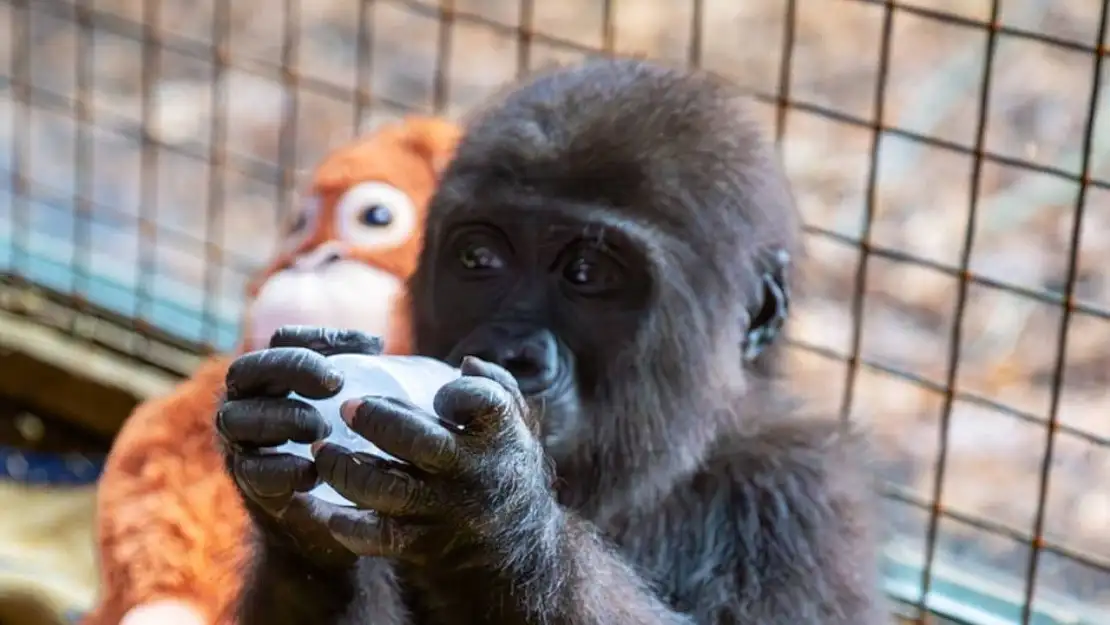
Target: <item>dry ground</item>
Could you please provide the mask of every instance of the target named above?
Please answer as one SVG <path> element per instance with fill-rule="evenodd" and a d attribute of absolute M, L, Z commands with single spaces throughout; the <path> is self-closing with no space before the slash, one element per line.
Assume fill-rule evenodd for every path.
<path fill-rule="evenodd" d="M 162 142 L 156 200 L 140 205 L 138 145 L 131 131 L 141 122 L 142 53 L 133 22 L 143 19 L 141 0 L 97 0 L 96 34 L 88 48 L 78 36 L 63 0 L 33 0 L 31 73 L 36 88 L 70 97 L 77 92 L 74 58 L 91 58 L 94 168 L 76 168 L 71 113 L 36 107 L 28 123 L 13 126 L 11 92 L 0 77 L 0 144 L 15 145 L 28 127 L 30 174 L 37 193 L 65 198 L 80 187 L 97 201 L 89 210 L 95 244 L 89 260 L 95 268 L 134 275 L 140 213 L 157 223 L 154 292 L 185 293 L 208 285 L 221 291 L 219 310 L 234 317 L 244 275 L 271 251 L 282 200 L 267 172 L 229 172 L 215 202 L 208 201 L 208 170 L 202 161 L 174 152 L 206 151 L 212 115 L 212 66 L 202 45 L 212 40 L 213 0 L 161 1 L 166 46 L 155 69 L 153 135 Z M 1061 308 L 983 282 L 1050 294 L 1064 288 L 1078 185 L 1064 177 L 994 161 L 981 165 L 969 271 L 982 279 L 967 290 L 955 386 L 1026 414 L 1026 420 L 962 399 L 952 404 L 942 501 L 945 508 L 1002 523 L 1022 535 L 1033 531 L 1045 445 L 1056 363 Z M 380 0 L 370 9 L 371 67 L 357 68 L 358 3 L 347 0 L 301 2 L 299 75 L 305 77 L 297 101 L 295 162 L 303 168 L 353 132 L 356 118 L 350 92 L 358 80 L 378 98 L 430 112 L 438 93 L 455 116 L 516 74 L 520 46 L 518 0 L 457 0 L 444 83 L 436 84 L 438 22 L 434 2 Z M 863 358 L 944 385 L 958 294 L 958 267 L 972 199 L 972 157 L 887 134 L 882 140 L 873 203 L 872 243 L 949 268 L 944 270 L 873 256 L 868 266 L 861 342 Z M 986 151 L 1070 175 L 1080 173 L 1088 111 L 1100 0 L 1004 1 L 1002 24 L 1068 41 L 1068 48 L 1002 34 L 991 66 Z M 1110 561 L 1110 452 L 1096 443 L 1110 437 L 1110 321 L 1078 311 L 1071 318 L 1057 416 L 1065 431 L 1056 436 L 1044 523 L 1046 540 Z M 986 46 L 985 30 L 898 11 L 894 17 L 882 118 L 886 124 L 962 147 L 974 144 Z M 873 120 L 884 17 L 880 4 L 848 0 L 798 0 L 790 97 L 863 120 Z M 796 110 L 785 119 L 784 154 L 808 224 L 855 239 L 864 231 L 872 131 Z M 278 161 L 284 105 L 281 76 L 274 66 L 282 55 L 283 4 L 272 0 L 235 0 L 230 11 L 230 51 L 235 68 L 225 74 L 228 145 L 233 152 L 271 163 Z M 892 479 L 919 498 L 931 499 L 944 397 L 904 379 L 863 368 L 857 376 L 853 415 L 874 425 Z M 775 93 L 779 82 L 786 0 L 706 0 L 702 63 L 762 93 Z M 852 299 L 859 250 L 818 234 L 811 237 L 806 299 L 793 325 L 794 338 L 840 353 L 851 351 Z M 617 0 L 610 40 L 615 49 L 683 61 L 689 50 L 692 0 Z M 530 64 L 579 58 L 580 48 L 604 45 L 602 1 L 536 0 Z M 1096 187 L 1087 190 L 1075 300 L 1092 309 L 1110 309 L 1110 192 Z M 950 520 L 940 524 L 943 548 L 1023 574 L 1027 549 Z M 792 371 L 815 408 L 839 408 L 846 367 L 822 356 L 799 351 Z M 1046 554 L 1038 582 L 1110 605 L 1110 576 Z M 30 210 L 31 246 L 70 236 L 74 210 L 66 204 Z M 1103 95 L 1089 168 L 1092 179 L 1110 182 L 1110 101 Z M 952 12 L 966 20 L 983 20 L 989 0 L 907 0 L 903 4 Z M 926 515 L 895 505 L 891 526 L 920 541 Z M 8 1 L 0 3 L 0 42 L 22 32 L 18 15 Z M 359 120 L 364 128 L 398 112 L 378 103 Z M 14 52 L 0 45 L 0 76 L 9 74 Z M 758 109 L 773 132 L 774 107 Z M 0 184 L 0 211 L 11 212 Z"/>

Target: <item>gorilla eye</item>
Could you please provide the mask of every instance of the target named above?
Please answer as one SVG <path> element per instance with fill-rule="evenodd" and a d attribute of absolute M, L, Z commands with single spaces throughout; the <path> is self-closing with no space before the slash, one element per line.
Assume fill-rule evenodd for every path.
<path fill-rule="evenodd" d="M 563 278 L 581 292 L 591 294 L 602 294 L 620 286 L 622 275 L 620 268 L 615 262 L 601 254 L 593 253 L 583 253 L 566 264 L 563 269 Z"/>
<path fill-rule="evenodd" d="M 494 270 L 503 268 L 504 262 L 495 252 L 485 245 L 472 245 L 461 250 L 459 256 L 459 260 L 463 267 L 469 270 Z"/>
<path fill-rule="evenodd" d="M 580 257 L 568 264 L 564 272 L 566 279 L 572 283 L 578 285 L 583 285 L 588 284 L 592 281 L 593 277 L 594 266 L 587 260 Z"/>
<path fill-rule="evenodd" d="M 389 225 L 393 220 L 393 215 L 389 208 L 383 204 L 376 204 L 366 208 L 360 213 L 359 218 L 360 222 L 368 226 L 375 226 L 379 227 Z"/>

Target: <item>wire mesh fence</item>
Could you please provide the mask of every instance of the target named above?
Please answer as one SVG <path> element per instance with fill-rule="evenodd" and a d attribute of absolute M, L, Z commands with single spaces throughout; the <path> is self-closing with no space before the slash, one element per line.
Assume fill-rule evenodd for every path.
<path fill-rule="evenodd" d="M 0 0 L 0 85 L 0 263 L 3 273 L 0 307 L 107 343 L 155 363 L 162 345 L 205 352 L 233 347 L 246 279 L 272 252 L 302 173 L 337 142 L 410 111 L 457 116 L 502 84 L 531 69 L 601 53 L 639 54 L 706 67 L 750 88 L 759 113 L 780 144 L 808 226 L 807 295 L 791 328 L 791 375 L 812 406 L 842 411 L 874 427 L 890 484 L 888 587 L 900 600 L 974 622 L 977 613 L 1020 623 L 1105 622 L 1110 608 L 1110 199 L 1110 102 L 1099 84 L 1105 76 L 1107 2 L 1101 0 L 439 0 L 281 0 Z"/>

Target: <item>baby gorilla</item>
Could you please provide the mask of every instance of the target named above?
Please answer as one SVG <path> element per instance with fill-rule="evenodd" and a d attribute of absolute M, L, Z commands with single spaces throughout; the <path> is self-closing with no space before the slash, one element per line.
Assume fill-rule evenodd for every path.
<path fill-rule="evenodd" d="M 394 400 L 372 397 L 344 406 L 344 418 L 357 432 L 406 464 L 369 459 L 331 445 L 317 446 L 316 463 L 256 451 L 284 441 L 312 442 L 327 432 L 317 412 L 285 395 L 328 396 L 343 382 L 322 354 L 381 350 L 373 337 L 315 328 L 287 328 L 274 335 L 270 349 L 244 355 L 232 365 L 218 419 L 232 471 L 258 527 L 258 553 L 238 616 L 240 625 L 296 623 L 449 624 L 626 624 L 869 625 L 886 621 L 879 597 L 871 475 L 862 438 L 832 420 L 809 420 L 792 413 L 789 399 L 772 390 L 778 333 L 788 310 L 790 260 L 799 253 L 799 227 L 789 187 L 773 153 L 747 118 L 735 89 L 706 75 L 632 60 L 600 60 L 536 76 L 492 102 L 472 119 L 430 207 L 424 250 L 410 286 L 416 352 L 459 364 L 465 375 L 439 392 L 434 416 Z M 339 509 L 305 496 L 322 479 L 357 505 Z"/>

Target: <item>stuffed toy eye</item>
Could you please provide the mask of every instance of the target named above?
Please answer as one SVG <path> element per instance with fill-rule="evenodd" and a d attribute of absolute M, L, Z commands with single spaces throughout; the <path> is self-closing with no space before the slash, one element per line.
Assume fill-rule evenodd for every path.
<path fill-rule="evenodd" d="M 320 200 L 317 196 L 313 195 L 304 199 L 297 208 L 295 213 L 287 220 L 283 235 L 283 249 L 290 251 L 297 249 L 313 232 L 319 215 Z"/>
<path fill-rule="evenodd" d="M 337 232 L 342 241 L 358 246 L 391 247 L 404 243 L 412 234 L 416 222 L 415 207 L 406 193 L 391 185 L 379 182 L 363 182 L 353 186 L 340 197 L 336 206 Z"/>
<path fill-rule="evenodd" d="M 372 227 L 385 227 L 391 224 L 393 220 L 392 212 L 389 207 L 383 204 L 376 204 L 363 210 L 360 216 L 360 220 L 364 225 Z"/>

